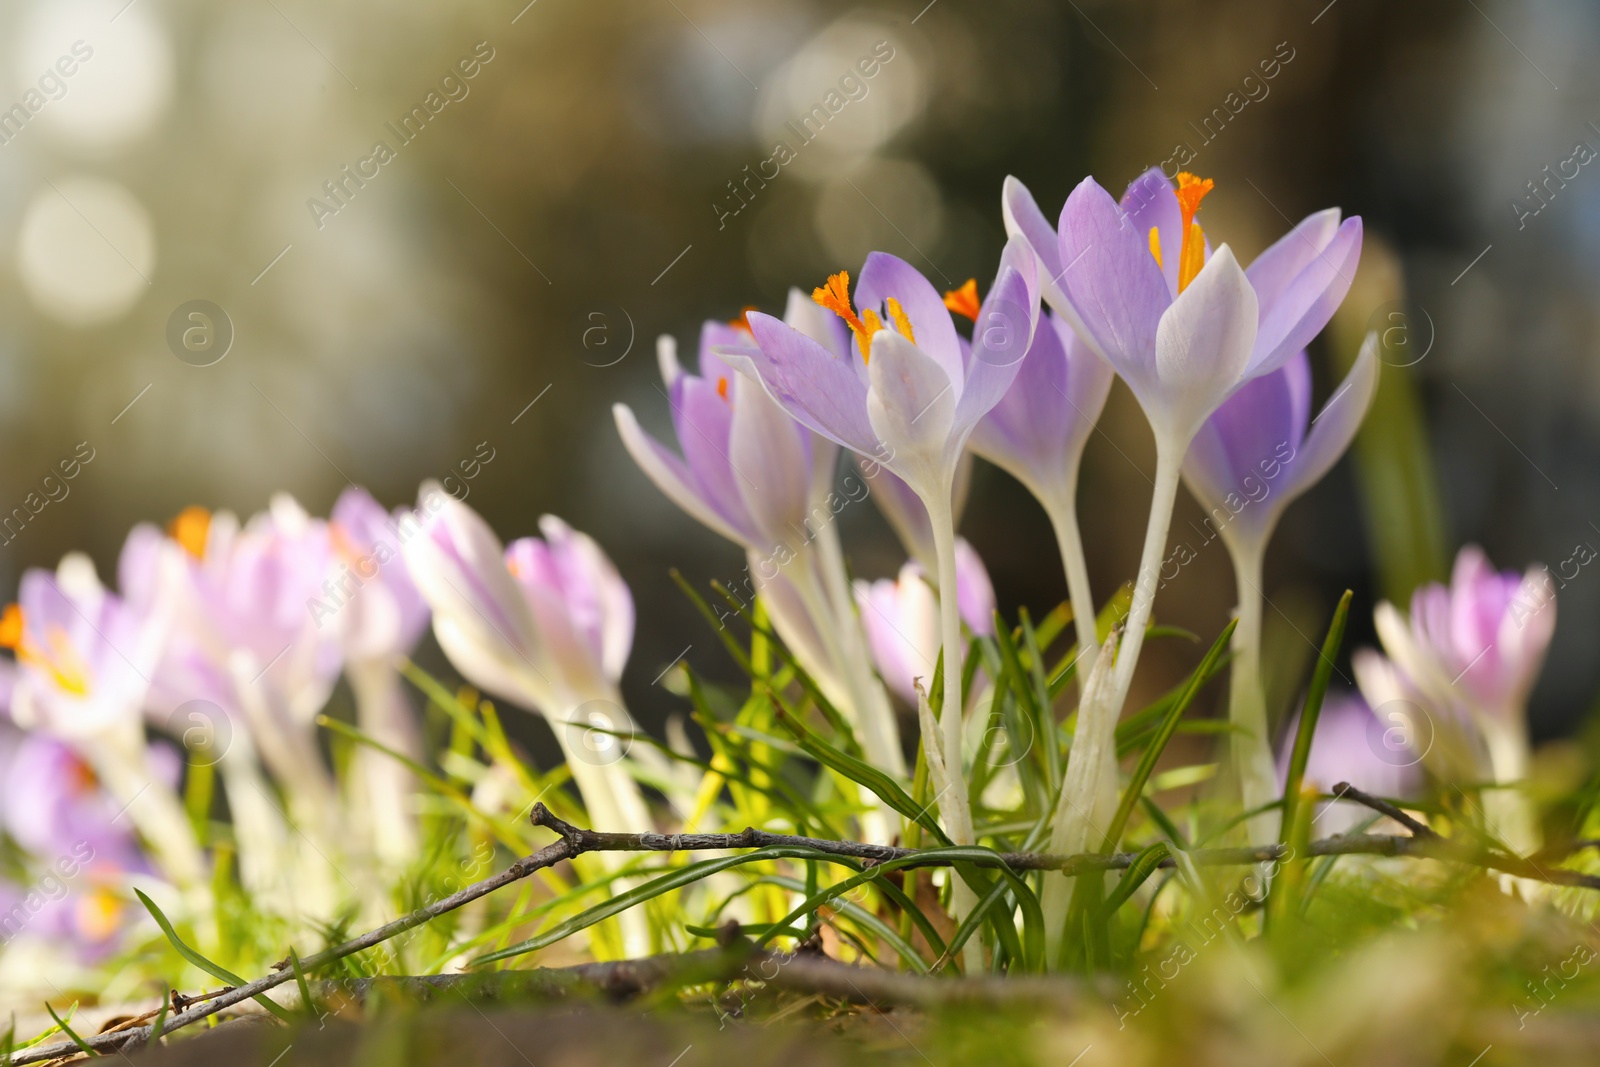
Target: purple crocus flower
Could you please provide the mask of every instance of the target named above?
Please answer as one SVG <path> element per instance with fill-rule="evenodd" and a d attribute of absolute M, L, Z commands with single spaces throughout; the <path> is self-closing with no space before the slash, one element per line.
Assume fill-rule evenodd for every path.
<path fill-rule="evenodd" d="M 539 523 L 545 539 L 523 538 L 505 547 L 475 510 L 430 483 L 422 487 L 418 511 L 426 516 L 422 530 L 405 542 L 405 558 L 420 592 L 433 610 L 434 633 L 452 663 L 469 681 L 490 693 L 542 713 L 551 723 L 593 818 L 607 825 L 631 828 L 650 825 L 638 788 L 613 755 L 625 742 L 591 730 L 592 726 L 627 734 L 635 725 L 622 706 L 618 683 L 633 641 L 634 611 L 630 592 L 597 543 L 550 515 Z"/>
<path fill-rule="evenodd" d="M 1358 216 L 1341 221 L 1337 208 L 1310 215 L 1243 270 L 1225 243 L 1212 252 L 1194 216 L 1213 182 L 1180 173 L 1176 187 L 1155 167 L 1131 183 L 1120 205 L 1090 177 L 1069 195 L 1057 231 L 1052 229 L 1025 186 L 1012 177 L 1006 180 L 1003 203 L 1008 232 L 1023 234 L 1039 258 L 1044 296 L 1131 386 L 1158 435 L 1181 447 L 1242 380 L 1278 368 L 1325 327 L 1352 283 L 1363 231 Z"/>
<path fill-rule="evenodd" d="M 0 645 L 13 649 L 17 657 L 15 684 L 9 695 L 9 716 L 21 727 L 51 735 L 68 744 L 128 812 L 127 824 L 143 832 L 160 860 L 164 875 L 179 885 L 193 885 L 205 875 L 199 848 L 170 782 L 156 773 L 141 714 L 163 643 L 163 624 L 102 586 L 89 559 L 81 554 L 68 554 L 54 572 L 34 569 L 23 574 L 18 603 L 8 606 L 0 620 Z"/>
<path fill-rule="evenodd" d="M 1394 728 L 1379 719 L 1359 693 L 1328 693 L 1319 715 L 1303 778 L 1304 784 L 1326 794 L 1339 782 L 1347 782 L 1360 790 L 1382 797 L 1406 797 L 1421 784 L 1416 760 L 1407 749 L 1386 743 Z M 1366 819 L 1361 810 L 1350 804 L 1329 802 L 1320 806 L 1314 818 L 1314 836 L 1327 836 L 1350 831 Z M 1286 733 L 1276 759 L 1276 778 L 1280 791 L 1286 783 L 1289 761 L 1299 724 L 1298 712 Z"/>
<path fill-rule="evenodd" d="M 917 705 L 916 686 L 918 681 L 926 692 L 940 653 L 938 601 L 921 564 L 908 560 L 895 580 L 855 581 L 854 588 L 873 661 L 888 687 L 911 707 Z M 993 635 L 995 599 L 990 579 L 980 557 L 964 539 L 957 539 L 957 598 L 961 616 L 973 635 Z"/>
<path fill-rule="evenodd" d="M 337 616 L 349 680 L 356 699 L 358 722 L 362 731 L 390 749 L 417 760 L 422 756 L 420 727 L 397 670 L 396 659 L 410 653 L 428 623 L 428 609 L 411 578 L 402 555 L 401 534 L 408 516 L 403 508 L 391 515 L 364 489 L 352 486 L 340 494 L 331 514 L 327 528 L 340 571 L 330 580 L 340 599 Z M 410 809 L 416 786 L 414 775 L 394 757 L 364 746 L 354 754 L 350 790 L 359 799 L 351 813 L 370 835 L 375 853 L 396 869 L 413 859 L 417 842 L 415 819 Z"/>
<path fill-rule="evenodd" d="M 1348 376 L 1314 420 L 1311 416 L 1311 376 L 1308 356 L 1301 350 L 1278 368 L 1248 380 L 1208 418 L 1191 443 L 1183 465 L 1184 480 L 1209 514 L 1207 523 L 1227 546 L 1236 576 L 1239 621 L 1233 639 L 1234 656 L 1230 689 L 1231 750 L 1246 809 L 1261 808 L 1277 795 L 1268 730 L 1268 713 L 1260 672 L 1264 556 L 1273 530 L 1287 505 L 1314 485 L 1347 449 L 1364 418 L 1378 383 L 1377 335 L 1368 336 Z M 1251 821 L 1252 840 L 1259 845 L 1276 838 L 1277 815 L 1266 811 Z"/>
<path fill-rule="evenodd" d="M 1286 506 L 1318 482 L 1347 449 L 1360 426 L 1376 390 L 1378 371 L 1375 333 L 1368 337 L 1348 375 L 1314 420 L 1311 416 L 1311 372 L 1306 352 L 1298 352 L 1280 367 L 1247 381 L 1213 413 L 1195 436 L 1183 464 L 1183 479 L 1208 513 L 1223 541 L 1241 554 L 1263 550 Z"/>
<path fill-rule="evenodd" d="M 1556 614 L 1553 584 L 1545 568 L 1533 567 L 1523 574 L 1495 571 L 1480 547 L 1467 545 L 1457 556 L 1449 587 L 1432 582 L 1414 591 L 1409 619 L 1387 601 L 1376 607 L 1374 620 L 1388 659 L 1369 651 L 1356 664 L 1363 692 L 1376 709 L 1391 701 L 1404 700 L 1419 705 L 1432 735 L 1429 762 L 1443 777 L 1495 782 L 1504 788 L 1486 791 L 1483 801 L 1489 828 L 1512 848 L 1524 853 L 1539 847 L 1539 831 L 1529 799 L 1516 788 L 1527 777 L 1529 758 L 1526 704 L 1554 632 Z"/>
<path fill-rule="evenodd" d="M 947 669 L 956 677 L 962 659 L 952 498 L 957 466 L 978 421 L 1002 398 L 1016 376 L 1033 337 L 1038 317 L 1038 266 L 1024 241 L 1015 239 L 1007 243 L 995 282 L 980 309 L 971 344 L 964 343 L 941 296 L 918 271 L 902 260 L 879 251 L 869 255 L 852 297 L 848 272 L 839 272 L 813 293 L 814 301 L 838 315 L 852 330 L 850 351 L 843 356 L 771 317 L 752 312 L 748 318 L 757 348 L 729 353 L 729 361 L 759 378 L 776 401 L 801 424 L 897 474 L 915 491 L 927 511 L 933 533 L 940 598 L 941 644 Z M 958 685 L 947 685 L 939 726 L 943 739 L 925 734 L 932 715 L 923 716 L 925 749 L 938 745 L 952 782 L 963 774 L 963 728 Z M 956 842 L 972 841 L 971 819 L 963 789 L 940 789 L 940 812 Z M 967 886 L 956 885 L 956 913 L 964 915 L 975 903 Z"/>
<path fill-rule="evenodd" d="M 1055 531 L 1069 588 L 1080 650 L 1079 678 L 1086 678 L 1097 650 L 1096 617 L 1076 514 L 1076 489 L 1083 450 L 1105 404 L 1114 375 L 1110 365 L 1082 343 L 1062 319 L 1051 313 L 1042 316 L 1030 349 L 1015 380 L 1001 401 L 978 423 L 971 440 L 971 450 L 1010 473 L 1043 505 Z"/>

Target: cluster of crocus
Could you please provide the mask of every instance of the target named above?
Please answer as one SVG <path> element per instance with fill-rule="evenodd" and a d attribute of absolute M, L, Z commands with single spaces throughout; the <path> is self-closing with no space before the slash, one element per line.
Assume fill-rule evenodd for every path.
<path fill-rule="evenodd" d="M 1523 854 L 1537 850 L 1540 840 L 1532 805 L 1519 788 L 1528 771 L 1527 703 L 1555 629 L 1555 587 L 1548 570 L 1533 566 L 1525 573 L 1496 572 L 1481 549 L 1470 545 L 1458 554 L 1449 586 L 1432 582 L 1414 591 L 1408 616 L 1386 601 L 1377 606 L 1374 620 L 1385 653 L 1364 649 L 1353 658 L 1358 684 L 1381 720 L 1391 724 L 1396 742 L 1443 782 L 1486 785 L 1482 814 L 1486 829 L 1506 845 Z"/>
<path fill-rule="evenodd" d="M 895 475 L 888 514 L 938 592 L 940 655 L 952 675 L 962 656 L 960 555 L 955 534 L 957 475 L 970 451 L 1009 471 L 1039 499 L 1056 530 L 1078 633 L 1081 698 L 1077 729 L 1053 825 L 1051 851 L 1076 852 L 1111 813 L 1117 774 L 1112 734 L 1133 677 L 1151 611 L 1175 495 L 1182 477 L 1216 518 L 1233 558 L 1241 589 L 1232 703 L 1235 772 L 1247 805 L 1271 799 L 1275 774 L 1259 677 L 1261 558 L 1282 508 L 1319 479 L 1347 447 L 1368 407 L 1378 373 L 1371 339 L 1325 409 L 1312 419 L 1306 346 L 1326 325 L 1350 285 L 1361 245 L 1361 222 L 1330 209 L 1308 217 L 1244 269 L 1225 243 L 1213 251 L 1196 217 L 1213 182 L 1180 173 L 1176 185 L 1154 169 L 1134 181 L 1120 204 L 1090 178 L 1076 187 L 1053 228 L 1022 184 L 1008 178 L 1001 200 L 1008 241 L 995 282 L 981 300 L 975 280 L 942 296 L 910 265 L 885 253 L 870 254 L 854 286 L 842 270 L 813 292 L 813 302 L 838 318 L 822 322 L 793 292 L 784 321 L 749 309 L 734 328 L 709 324 L 702 339 L 702 377 L 672 392 L 683 460 L 643 436 L 629 411 L 617 412 L 624 439 L 646 473 L 688 512 L 755 552 L 770 548 L 774 533 L 754 504 L 782 485 L 790 508 L 832 478 L 821 442 L 835 443 Z M 1151 422 L 1158 458 L 1150 519 L 1129 617 L 1115 657 L 1098 655 L 1094 606 L 1075 513 L 1079 460 L 1116 375 L 1128 384 Z M 942 709 L 921 708 L 924 747 L 947 831 L 955 842 L 971 843 L 973 829 L 963 790 L 963 725 L 958 686 L 944 685 Z M 810 638 L 836 626 L 848 646 L 855 624 L 838 601 L 800 597 L 811 618 L 786 625 Z M 921 577 L 907 573 L 899 584 L 865 588 L 859 604 L 876 614 L 922 596 Z M 898 642 L 872 641 L 881 674 L 904 692 L 906 650 L 925 642 L 903 634 Z M 821 675 L 845 675 L 847 650 L 812 644 Z M 762 443 L 724 428 L 758 421 L 777 428 Z M 1046 903 L 1061 911 L 1066 879 L 1056 878 Z M 857 689 L 856 722 L 880 702 Z M 790 577 L 791 585 L 813 583 L 804 563 Z M 957 317 L 972 320 L 970 339 L 956 330 Z M 1271 821 L 1256 820 L 1252 835 L 1272 833 Z M 898 772 L 899 753 L 880 762 Z"/>

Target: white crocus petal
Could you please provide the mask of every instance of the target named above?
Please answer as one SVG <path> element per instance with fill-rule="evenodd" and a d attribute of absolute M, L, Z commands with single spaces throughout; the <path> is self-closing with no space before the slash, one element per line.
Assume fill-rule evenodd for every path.
<path fill-rule="evenodd" d="M 773 545 L 790 541 L 806 517 L 811 489 L 809 460 L 803 440 L 791 419 L 773 401 L 760 383 L 736 374 L 732 391 L 732 421 L 729 442 L 730 459 L 736 471 L 735 486 L 757 529 Z"/>
<path fill-rule="evenodd" d="M 669 335 L 660 335 L 657 340 L 656 352 L 659 371 L 669 391 L 673 384 L 683 373 L 682 369 L 677 357 L 676 339 Z"/>
<path fill-rule="evenodd" d="M 874 334 L 868 371 L 870 387 L 867 399 L 868 416 L 873 430 L 893 454 L 893 464 L 920 495 L 947 491 L 947 455 L 957 401 L 956 388 L 943 367 L 908 341 L 885 329 Z"/>
<path fill-rule="evenodd" d="M 688 484 L 686 469 L 682 461 L 651 439 L 639 424 L 633 412 L 624 404 L 618 403 L 613 406 L 614 419 L 625 448 L 638 466 L 663 494 L 689 515 L 716 533 L 738 544 L 745 545 L 748 539 L 706 504 L 703 497 Z"/>
<path fill-rule="evenodd" d="M 1411 627 L 1405 616 L 1390 602 L 1384 600 L 1374 610 L 1375 628 L 1385 651 L 1397 669 L 1433 697 L 1449 700 L 1452 681 L 1444 672 L 1444 667 L 1415 640 Z"/>
<path fill-rule="evenodd" d="M 1237 384 L 1249 360 L 1257 332 L 1258 306 L 1255 292 L 1226 243 L 1219 247 L 1194 279 L 1162 315 L 1157 330 L 1152 400 L 1164 424 L 1155 428 L 1185 446 L 1205 420 L 1219 406 Z"/>

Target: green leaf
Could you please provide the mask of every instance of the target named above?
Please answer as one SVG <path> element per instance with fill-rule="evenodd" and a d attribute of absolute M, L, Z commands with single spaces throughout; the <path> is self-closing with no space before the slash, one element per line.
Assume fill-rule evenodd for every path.
<path fill-rule="evenodd" d="M 170 988 L 164 996 L 162 1004 L 152 1024 L 152 1031 L 148 1043 L 149 1047 L 158 1047 L 164 1028 L 168 1012 L 171 1003 Z"/>
<path fill-rule="evenodd" d="M 1343 637 L 1354 592 L 1347 589 L 1336 607 L 1308 688 L 1290 758 L 1283 795 L 1283 841 L 1288 844 L 1315 730 Z"/>
<path fill-rule="evenodd" d="M 1211 674 L 1211 670 L 1222 656 L 1237 624 L 1235 618 L 1227 624 L 1168 711 L 1141 757 L 1119 802 L 1118 808 L 1107 829 L 1100 851 L 1111 852 L 1120 840 L 1127 821 L 1166 745 L 1175 731 L 1179 720 Z"/>
<path fill-rule="evenodd" d="M 301 999 L 301 1010 L 314 1016 L 318 1013 L 302 968 L 300 960 L 292 946 L 289 951 L 289 958 Z"/>
<path fill-rule="evenodd" d="M 813 759 L 871 791 L 902 816 L 917 823 L 943 845 L 951 845 L 950 841 L 929 810 L 931 805 L 920 808 L 887 774 L 834 747 L 814 733 L 783 707 L 774 691 L 775 710 L 778 721 Z"/>
<path fill-rule="evenodd" d="M 834 906 L 853 922 L 868 930 L 891 946 L 913 971 L 919 974 L 928 974 L 928 965 L 912 944 L 881 918 L 853 901 L 837 901 Z M 803 884 L 798 880 L 775 874 L 764 880 L 793 892 L 802 893 L 806 890 Z M 773 934 L 769 933 L 760 939 L 759 944 L 765 945 Z M 814 909 L 808 908 L 800 913 L 805 914 Z M 824 898 L 819 904 L 828 902 Z"/>
<path fill-rule="evenodd" d="M 201 970 L 224 982 L 236 987 L 247 984 L 245 980 L 209 960 L 182 941 L 168 919 L 155 903 L 141 890 L 134 888 L 135 893 L 169 941 L 182 957 Z M 262 993 L 253 998 L 264 1008 L 284 1022 L 293 1022 L 295 1018 L 290 1013 Z"/>
<path fill-rule="evenodd" d="M 1101 905 L 1097 918 L 1100 923 L 1109 922 L 1110 918 L 1159 867 L 1161 863 L 1171 852 L 1167 842 L 1157 842 L 1141 851 L 1119 881 L 1116 887 Z"/>

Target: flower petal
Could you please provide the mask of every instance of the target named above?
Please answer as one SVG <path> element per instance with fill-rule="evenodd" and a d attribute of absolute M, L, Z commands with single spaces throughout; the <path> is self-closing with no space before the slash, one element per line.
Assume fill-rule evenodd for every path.
<path fill-rule="evenodd" d="M 1127 375 L 1149 370 L 1163 313 L 1173 301 L 1164 276 L 1150 253 L 1146 234 L 1139 233 L 1109 194 L 1088 177 L 1069 195 L 1060 220 L 1060 256 L 1062 263 L 1062 288 L 1086 335 L 1119 372 Z"/>
<path fill-rule="evenodd" d="M 735 483 L 746 513 L 765 539 L 765 547 L 788 538 L 803 522 L 808 508 L 812 474 L 810 451 L 805 440 L 812 435 L 794 422 L 766 392 L 761 383 L 738 374 L 732 394 L 732 424 L 729 442 L 730 454 L 750 478 L 739 478 Z"/>
<path fill-rule="evenodd" d="M 1297 273 L 1286 278 L 1280 273 L 1262 270 L 1258 299 L 1263 288 L 1272 295 L 1270 302 L 1261 301 L 1259 329 L 1249 373 L 1270 371 L 1308 344 L 1324 328 L 1347 294 L 1356 272 L 1362 240 L 1362 224 L 1359 216 L 1345 220 L 1327 246 L 1314 252 Z M 1309 234 L 1303 243 L 1302 253 L 1312 245 Z M 1280 256 L 1288 260 L 1287 250 Z"/>
<path fill-rule="evenodd" d="M 700 496 L 728 522 L 740 529 L 751 529 L 738 483 L 752 481 L 748 460 L 742 465 L 734 461 L 730 446 L 732 414 L 729 404 L 719 393 L 719 389 L 703 378 L 685 374 L 674 386 L 671 397 L 673 418 L 686 465 Z"/>
<path fill-rule="evenodd" d="M 1288 498 L 1298 496 L 1320 480 L 1345 452 L 1362 424 L 1377 388 L 1379 369 L 1376 332 L 1369 332 L 1355 361 L 1344 380 L 1313 421 L 1298 455 L 1287 466 L 1292 485 L 1283 487 Z"/>
<path fill-rule="evenodd" d="M 613 406 L 613 413 L 619 433 L 626 449 L 644 474 L 671 500 L 692 517 L 723 537 L 742 545 L 750 543 L 751 532 L 741 530 L 732 522 L 722 516 L 703 499 L 686 465 L 668 449 L 642 430 L 630 408 L 619 402 Z"/>
<path fill-rule="evenodd" d="M 1182 215 L 1172 184 L 1159 166 L 1154 166 L 1130 183 L 1120 203 L 1137 232 L 1144 234 L 1148 246 L 1149 230 L 1156 229 L 1161 252 L 1160 268 L 1170 292 L 1175 297 L 1178 291 L 1178 272 L 1183 234 Z"/>
<path fill-rule="evenodd" d="M 1021 236 L 1025 239 L 1036 256 L 1041 287 L 1054 306 L 1066 301 L 1060 286 L 1062 269 L 1059 240 L 1057 234 L 1025 185 L 1013 176 L 1005 178 L 1002 193 L 1002 213 L 1007 237 Z"/>
<path fill-rule="evenodd" d="M 875 336 L 870 371 L 871 386 L 866 403 L 874 433 L 890 448 L 892 457 L 883 462 L 913 486 L 919 495 L 937 489 L 952 472 L 946 469 L 956 458 L 950 449 L 956 404 L 955 387 L 939 364 L 917 346 L 886 330 Z"/>
<path fill-rule="evenodd" d="M 958 400 L 955 417 L 958 436 L 966 433 L 1004 397 L 1024 364 L 1038 323 L 1039 303 L 1035 258 L 1023 238 L 1015 237 L 1008 241 L 996 281 L 982 305 L 975 323 L 971 358 L 966 371 L 966 384 Z"/>
<path fill-rule="evenodd" d="M 958 337 L 951 315 L 938 292 L 921 273 L 904 260 L 885 252 L 872 252 L 867 257 L 855 290 L 855 301 L 858 309 L 879 308 L 891 297 L 897 301 L 910 321 L 915 337 L 910 338 L 920 351 L 944 368 L 959 396 L 964 376 Z M 891 317 L 884 313 L 884 323 L 889 325 Z"/>
<path fill-rule="evenodd" d="M 808 336 L 770 316 L 753 311 L 747 316 L 759 349 L 746 360 L 730 356 L 729 360 L 737 369 L 742 364 L 759 377 L 770 395 L 795 419 L 814 432 L 845 447 L 870 456 L 878 451 L 878 438 L 868 418 L 866 408 L 867 384 L 855 371 L 852 359 L 837 358 Z"/>
<path fill-rule="evenodd" d="M 1187 288 L 1174 301 L 1161 318 L 1156 339 L 1154 372 L 1133 374 L 1119 367 L 1145 408 L 1158 435 L 1169 432 L 1175 441 L 1187 445 L 1199 427 L 1236 385 L 1248 361 L 1256 335 L 1258 311 L 1255 293 L 1226 243 L 1219 248 Z"/>

